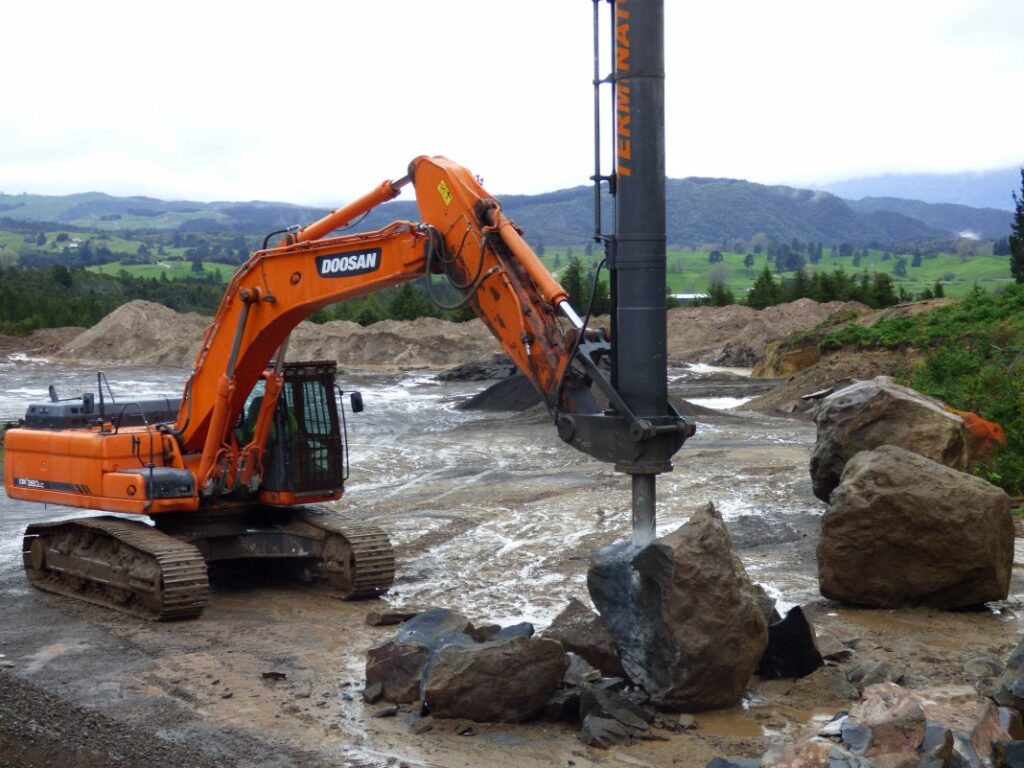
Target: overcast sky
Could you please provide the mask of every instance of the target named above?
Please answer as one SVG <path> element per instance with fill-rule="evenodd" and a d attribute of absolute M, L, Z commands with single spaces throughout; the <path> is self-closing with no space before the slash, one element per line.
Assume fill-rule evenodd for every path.
<path fill-rule="evenodd" d="M 218 3 L 214 0 L 165 3 L 49 0 L 4 3 L 0 116 L 0 191 L 66 193 L 90 190 L 194 200 L 277 200 L 315 204 L 343 203 L 387 178 L 397 178 L 416 154 L 443 154 L 472 169 L 493 193 L 533 193 L 584 184 L 592 171 L 591 4 L 588 0 L 442 0 Z M 885 172 L 982 170 L 1024 163 L 1024 3 L 1020 0 L 718 0 L 666 0 L 667 174 L 738 177 L 761 182 L 806 185 Z"/>

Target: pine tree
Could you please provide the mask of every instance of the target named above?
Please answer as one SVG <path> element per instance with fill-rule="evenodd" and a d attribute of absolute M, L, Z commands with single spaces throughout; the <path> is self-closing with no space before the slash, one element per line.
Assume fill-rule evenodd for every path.
<path fill-rule="evenodd" d="M 1021 197 L 1014 192 L 1013 197 L 1015 205 L 1015 212 L 1012 233 L 1009 238 L 1010 262 L 1011 272 L 1017 283 L 1024 283 L 1024 168 L 1021 168 Z"/>
<path fill-rule="evenodd" d="M 751 308 L 760 309 L 779 303 L 781 299 L 781 290 L 779 285 L 775 280 L 770 269 L 766 265 L 747 296 L 747 303 Z"/>
<path fill-rule="evenodd" d="M 585 304 L 589 299 L 589 295 L 584 284 L 583 264 L 579 257 L 573 256 L 569 261 L 567 266 L 560 279 L 560 283 L 569 295 L 569 299 L 572 306 L 582 313 L 586 309 Z"/>

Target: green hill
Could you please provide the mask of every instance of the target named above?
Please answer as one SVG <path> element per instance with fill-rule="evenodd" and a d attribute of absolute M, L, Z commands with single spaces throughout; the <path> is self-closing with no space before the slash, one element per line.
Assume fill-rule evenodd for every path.
<path fill-rule="evenodd" d="M 826 192 L 759 184 L 733 179 L 690 178 L 667 180 L 667 232 L 669 243 L 693 249 L 734 239 L 748 240 L 759 233 L 777 242 L 808 241 L 886 247 L 910 242 L 951 240 L 967 229 L 985 238 L 1005 237 L 1009 231 L 1009 217 L 1005 212 L 890 198 L 873 198 L 852 203 Z M 234 233 L 254 236 L 291 225 L 311 222 L 328 213 L 323 209 L 272 202 L 168 202 L 146 197 L 118 197 L 92 192 L 65 196 L 27 195 L 0 195 L 0 218 L 109 232 L 148 231 L 211 232 Z M 582 186 L 543 194 L 499 196 L 506 212 L 523 228 L 530 243 L 553 245 L 583 245 L 593 232 L 593 188 Z M 360 229 L 375 229 L 395 219 L 419 219 L 414 200 L 406 199 L 380 206 L 360 223 Z M 611 197 L 604 195 L 603 216 L 608 231 L 612 226 Z"/>

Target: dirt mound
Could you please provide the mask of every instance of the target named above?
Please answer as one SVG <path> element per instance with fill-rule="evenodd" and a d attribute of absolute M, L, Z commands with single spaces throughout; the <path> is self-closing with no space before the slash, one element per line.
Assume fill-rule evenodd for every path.
<path fill-rule="evenodd" d="M 918 365 L 923 358 L 920 353 L 913 351 L 904 352 L 892 350 L 862 350 L 858 351 L 841 351 L 824 356 L 820 362 L 788 378 L 770 392 L 747 403 L 743 408 L 771 415 L 800 415 L 809 417 L 817 403 L 817 399 L 803 400 L 804 396 L 831 388 L 839 388 L 855 381 L 871 379 L 881 375 L 895 376 Z"/>
<path fill-rule="evenodd" d="M 195 313 L 179 313 L 160 304 L 136 299 L 116 309 L 91 328 L 81 333 L 60 349 L 53 357 L 60 360 L 100 363 L 182 366 L 188 366 L 193 362 L 210 319 Z"/>
<path fill-rule="evenodd" d="M 39 329 L 25 336 L 16 337 L 8 336 L 0 336 L 0 355 L 20 353 L 32 356 L 49 356 L 58 350 L 86 329 L 76 326 Z"/>
<path fill-rule="evenodd" d="M 345 321 L 335 321 L 321 325 L 307 322 L 300 324 L 293 333 L 289 348 L 288 359 L 334 359 L 341 365 L 367 369 L 397 369 L 436 368 L 488 358 L 501 348 L 480 321 L 459 324 L 432 318 L 421 318 L 411 322 L 383 321 L 368 327 Z M 124 305 L 108 315 L 95 326 L 76 335 L 54 355 L 56 359 L 81 362 L 181 366 L 191 366 L 197 354 L 211 318 L 192 313 L 178 313 L 160 304 L 138 300 Z"/>
<path fill-rule="evenodd" d="M 502 349 L 480 320 L 458 324 L 434 318 L 421 318 L 411 322 L 387 320 L 365 327 L 344 320 L 322 324 L 302 323 L 293 332 L 289 348 L 289 359 L 334 359 L 343 367 L 377 370 L 436 369 L 490 359 Z M 668 354 L 670 362 L 707 362 L 723 365 L 750 366 L 764 355 L 766 342 L 814 327 L 840 312 L 867 312 L 866 306 L 855 303 L 830 302 L 822 305 L 807 298 L 759 311 L 744 306 L 681 308 L 668 312 Z M 159 304 L 137 300 L 121 306 L 92 328 L 78 334 L 55 353 L 55 359 L 95 363 L 191 366 L 211 318 L 192 313 L 181 314 Z M 594 327 L 610 325 L 606 316 L 593 319 Z"/>
<path fill-rule="evenodd" d="M 538 404 L 543 402 L 543 398 L 524 375 L 518 374 L 496 382 L 458 406 L 461 410 L 498 411 L 524 411 Z"/>
<path fill-rule="evenodd" d="M 463 324 L 432 318 L 420 318 L 410 322 L 385 320 L 366 327 L 348 321 L 334 321 L 320 325 L 307 322 L 299 325 L 293 333 L 289 348 L 289 359 L 334 359 L 341 365 L 367 369 L 434 369 L 486 359 L 501 351 L 498 342 L 478 319 Z"/>
<path fill-rule="evenodd" d="M 721 307 L 688 307 L 671 310 L 668 314 L 668 354 L 670 362 L 700 362 L 720 365 L 751 366 L 763 356 L 768 341 L 781 338 L 797 331 L 813 328 L 839 313 L 867 313 L 870 309 L 857 302 L 837 302 L 819 303 L 809 299 L 802 299 L 756 311 L 740 304 Z"/>
<path fill-rule="evenodd" d="M 869 327 L 882 320 L 894 318 L 903 318 L 914 317 L 934 310 L 938 308 L 958 303 L 961 299 L 955 298 L 940 298 L 930 300 L 918 301 L 905 304 L 901 304 L 866 314 L 856 320 L 855 324 Z"/>

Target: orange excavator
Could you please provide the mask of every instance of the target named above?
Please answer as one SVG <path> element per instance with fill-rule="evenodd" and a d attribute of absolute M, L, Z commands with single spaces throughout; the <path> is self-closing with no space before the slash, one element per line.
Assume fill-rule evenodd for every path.
<path fill-rule="evenodd" d="M 30 581 L 38 587 L 149 617 L 167 619 L 197 616 L 209 600 L 206 563 L 247 558 L 287 558 L 346 598 L 376 596 L 391 586 L 396 565 L 384 531 L 348 520 L 320 505 L 341 499 L 348 467 L 343 404 L 339 414 L 334 362 L 285 362 L 289 332 L 321 307 L 433 274 L 441 274 L 457 289 L 548 403 L 562 438 L 588 453 L 644 474 L 662 472 L 693 427 L 669 406 L 660 414 L 636 415 L 602 373 L 599 363 L 612 350 L 605 332 L 587 329 L 561 289 L 500 208 L 467 170 L 444 158 L 422 156 L 412 162 L 405 177 L 384 183 L 358 200 L 305 228 L 285 232 L 276 246 L 257 251 L 232 278 L 206 335 L 181 399 L 113 402 L 100 391 L 74 398 L 30 405 L 23 426 L 7 431 L 4 481 L 12 498 L 150 517 L 154 525 L 123 517 L 94 517 L 29 525 L 24 538 L 23 561 Z M 399 221 L 371 233 L 329 236 L 412 183 L 422 222 Z M 353 394 L 352 410 L 361 410 L 361 398 Z"/>
<path fill-rule="evenodd" d="M 325 306 L 421 278 L 442 275 L 487 326 L 547 403 L 560 439 L 632 477 L 633 544 L 647 544 L 655 535 L 655 479 L 695 429 L 667 401 L 665 296 L 664 37 L 663 0 L 611 0 L 614 72 L 599 76 L 599 0 L 594 0 L 595 210 L 594 240 L 604 244 L 610 276 L 612 306 L 610 331 L 589 329 L 589 309 L 583 320 L 495 200 L 467 170 L 441 157 L 417 157 L 400 180 L 385 181 L 364 197 L 304 228 L 275 232 L 231 278 L 179 400 L 108 401 L 99 375 L 96 392 L 62 401 L 51 387 L 49 402 L 30 405 L 23 426 L 6 432 L 4 482 L 11 498 L 122 513 L 28 526 L 22 553 L 29 580 L 38 587 L 152 618 L 197 617 L 209 600 L 206 563 L 255 558 L 282 559 L 346 597 L 380 596 L 394 581 L 395 559 L 385 532 L 345 518 L 323 504 L 341 499 L 348 470 L 344 407 L 337 407 L 334 361 L 286 362 L 289 334 L 299 322 Z M 409 185 L 415 189 L 421 222 L 399 221 L 373 232 L 332 236 Z M 601 174 L 600 87 L 613 85 L 615 172 Z M 615 197 L 615 234 L 603 233 L 600 203 L 603 188 Z M 352 411 L 361 411 L 361 398 L 352 394 Z"/>

